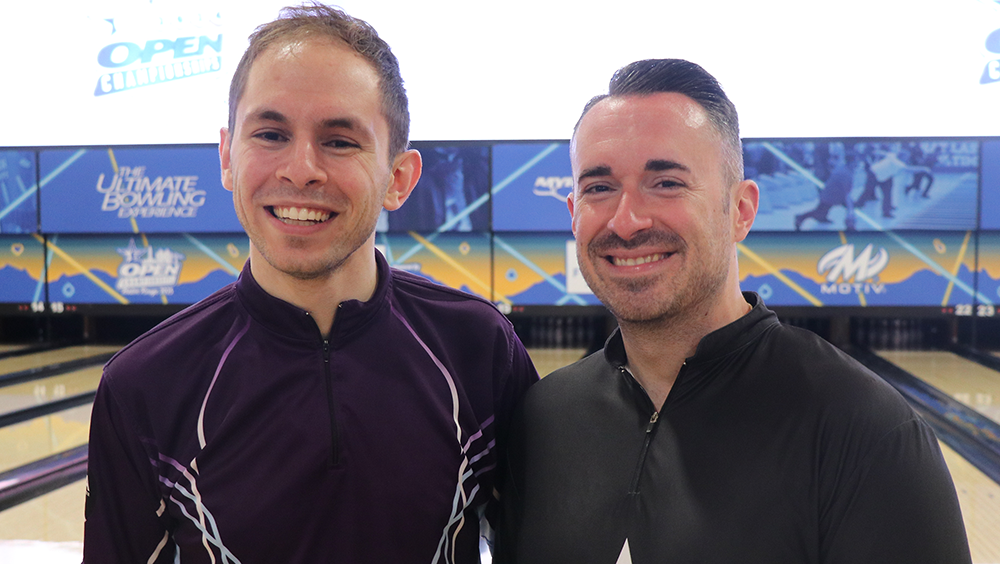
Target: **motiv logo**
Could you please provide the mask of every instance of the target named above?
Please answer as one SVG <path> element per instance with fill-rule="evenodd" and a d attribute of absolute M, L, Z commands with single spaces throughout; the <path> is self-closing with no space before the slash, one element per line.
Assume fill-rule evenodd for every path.
<path fill-rule="evenodd" d="M 987 62 L 982 76 L 980 82 L 982 84 L 994 83 L 1000 81 L 1000 59 L 995 59 Z M 989 34 L 986 40 L 986 49 L 990 52 L 996 54 L 1000 54 L 1000 28 Z"/>
<path fill-rule="evenodd" d="M 886 290 L 884 284 L 874 280 L 877 275 L 886 268 L 889 260 L 888 252 L 883 248 L 879 248 L 878 252 L 872 257 L 874 247 L 870 243 L 855 257 L 853 244 L 845 244 L 828 252 L 818 261 L 817 268 L 818 273 L 824 275 L 827 283 L 822 285 L 821 290 L 823 294 L 883 294 Z"/>

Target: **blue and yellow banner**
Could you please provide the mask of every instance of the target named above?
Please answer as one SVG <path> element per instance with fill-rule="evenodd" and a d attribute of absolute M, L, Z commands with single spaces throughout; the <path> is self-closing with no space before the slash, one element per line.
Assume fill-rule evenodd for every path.
<path fill-rule="evenodd" d="M 39 152 L 41 183 L 41 226 L 44 233 L 163 233 L 230 232 L 243 231 L 233 208 L 232 194 L 222 187 L 218 151 L 215 146 L 179 147 L 47 150 Z"/>
<path fill-rule="evenodd" d="M 738 245 L 741 288 L 759 293 L 770 306 L 937 306 L 942 307 L 977 302 L 990 304 L 993 300 L 975 289 L 975 232 L 963 232 L 836 232 L 801 234 L 779 233 L 751 233 L 744 242 Z"/>
<path fill-rule="evenodd" d="M 244 233 L 230 234 L 182 234 L 54 236 L 47 241 L 47 257 L 50 301 L 68 304 L 192 304 L 235 280 L 248 256 L 249 241 Z"/>
<path fill-rule="evenodd" d="M 45 255 L 42 239 L 35 235 L 0 235 L 0 303 L 18 303 L 23 304 L 45 302 Z"/>

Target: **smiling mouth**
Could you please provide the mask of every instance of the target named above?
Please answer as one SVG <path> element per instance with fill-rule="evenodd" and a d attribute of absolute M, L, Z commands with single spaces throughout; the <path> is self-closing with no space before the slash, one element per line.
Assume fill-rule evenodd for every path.
<path fill-rule="evenodd" d="M 637 266 L 662 260 L 672 255 L 674 253 L 655 253 L 644 257 L 630 258 L 608 257 L 606 258 L 615 266 Z"/>
<path fill-rule="evenodd" d="M 285 223 L 291 225 L 310 225 L 324 222 L 331 218 L 334 214 L 328 211 L 301 207 L 284 207 L 272 206 L 267 208 L 273 216 Z"/>

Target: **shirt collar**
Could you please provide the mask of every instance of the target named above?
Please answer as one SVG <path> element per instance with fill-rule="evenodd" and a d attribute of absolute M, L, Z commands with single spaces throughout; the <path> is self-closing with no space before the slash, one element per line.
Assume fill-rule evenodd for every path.
<path fill-rule="evenodd" d="M 779 322 L 774 312 L 767 308 L 760 296 L 754 292 L 743 292 L 744 299 L 753 307 L 750 312 L 729 324 L 714 331 L 703 337 L 697 346 L 695 355 L 685 360 L 689 365 L 711 360 L 738 350 L 755 339 L 770 326 Z M 606 360 L 615 367 L 621 367 L 628 363 L 620 328 L 616 328 L 606 342 L 604 352 Z"/>
<path fill-rule="evenodd" d="M 294 339 L 315 341 L 321 336 L 318 327 L 307 311 L 268 293 L 260 286 L 251 273 L 249 261 L 247 261 L 236 283 L 237 292 L 241 304 L 254 319 L 275 333 Z M 388 303 L 387 296 L 392 282 L 392 271 L 382 254 L 376 250 L 377 285 L 369 301 L 351 300 L 340 302 L 331 333 L 328 339 L 332 342 L 347 340 L 359 334 L 362 328 L 380 315 L 388 312 Z"/>

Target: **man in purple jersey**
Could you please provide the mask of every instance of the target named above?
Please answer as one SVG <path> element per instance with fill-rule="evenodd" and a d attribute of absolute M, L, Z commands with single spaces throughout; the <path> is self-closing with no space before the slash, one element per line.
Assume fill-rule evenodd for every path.
<path fill-rule="evenodd" d="M 233 193 L 235 210 L 250 239 L 250 257 L 238 281 L 159 325 L 123 349 L 105 368 L 92 415 L 84 553 L 85 563 L 332 562 L 478 562 L 481 523 L 496 490 L 495 469 L 501 460 L 512 406 L 538 375 L 509 323 L 489 302 L 392 269 L 374 247 L 374 229 L 381 209 L 396 210 L 407 198 L 422 172 L 420 154 L 408 149 L 408 104 L 394 55 L 368 24 L 324 5 L 284 9 L 280 18 L 257 29 L 231 83 L 229 126 L 221 131 L 220 154 L 223 185 Z"/>

